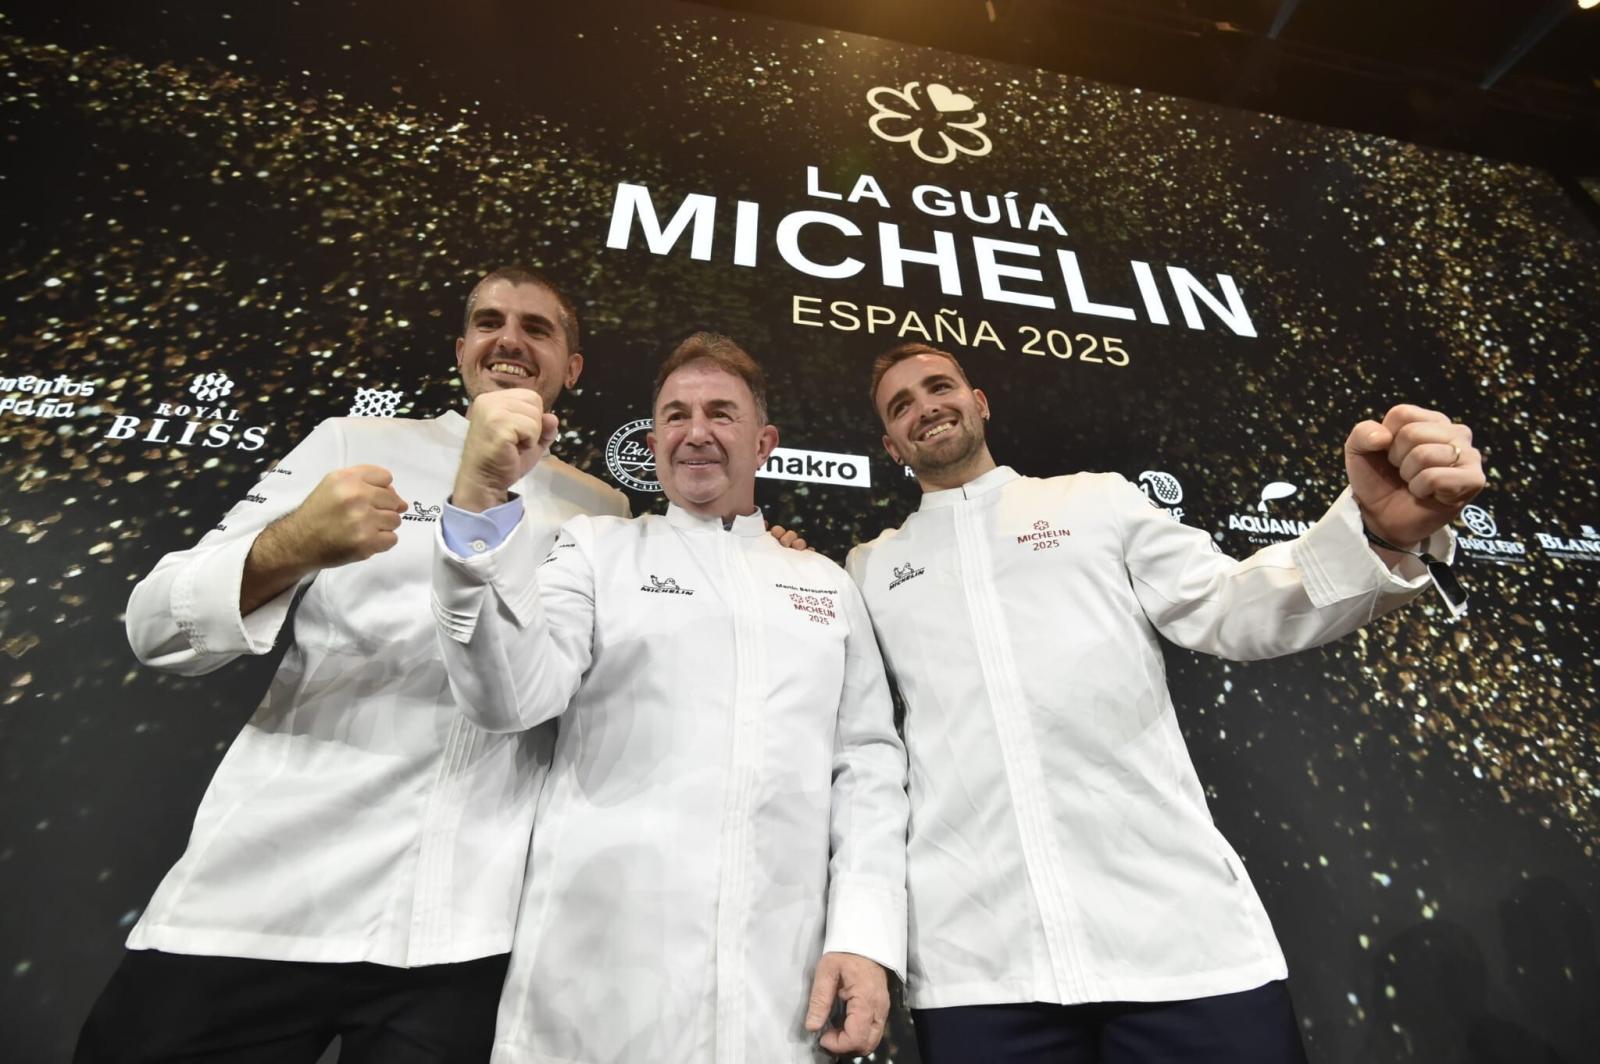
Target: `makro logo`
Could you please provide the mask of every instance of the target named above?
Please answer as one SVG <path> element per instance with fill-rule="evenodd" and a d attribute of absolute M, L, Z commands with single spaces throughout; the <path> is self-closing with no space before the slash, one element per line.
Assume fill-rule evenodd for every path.
<path fill-rule="evenodd" d="M 51 379 L 26 375 L 21 377 L 0 377 L 0 413 L 5 413 L 42 418 L 64 418 L 74 416 L 78 411 L 74 400 L 91 398 L 94 393 L 95 383 L 59 375 Z"/>
<path fill-rule="evenodd" d="M 1566 537 L 1551 533 L 1537 532 L 1535 536 L 1540 546 L 1547 554 L 1564 559 L 1588 561 L 1600 561 L 1600 532 L 1593 526 L 1585 524 L 1581 526 L 1581 535 L 1576 537 Z"/>
<path fill-rule="evenodd" d="M 1138 485 L 1150 501 L 1176 520 L 1182 521 L 1185 511 L 1181 504 L 1184 498 L 1183 488 L 1178 478 L 1167 472 L 1155 470 L 1145 470 L 1138 475 Z"/>
<path fill-rule="evenodd" d="M 645 440 L 653 425 L 653 419 L 645 418 L 626 423 L 613 433 L 606 446 L 605 459 L 608 470 L 617 482 L 635 491 L 652 493 L 660 491 L 660 483 L 656 478 L 654 457 Z"/>
<path fill-rule="evenodd" d="M 871 487 L 870 464 L 865 456 L 852 454 L 782 448 L 775 448 L 767 461 L 756 473 L 758 478 L 776 479 L 867 488 Z"/>
<path fill-rule="evenodd" d="M 1271 481 L 1263 487 L 1254 508 L 1256 512 L 1235 513 L 1228 516 L 1227 530 L 1246 533 L 1250 542 L 1259 543 L 1281 542 L 1303 535 L 1311 526 L 1310 522 L 1291 517 L 1273 516 L 1274 502 L 1296 496 L 1299 490 L 1297 485 L 1286 481 Z"/>
<path fill-rule="evenodd" d="M 1497 522 L 1490 511 L 1475 504 L 1468 504 L 1459 516 L 1471 534 L 1458 536 L 1458 543 L 1462 552 L 1475 559 L 1501 564 L 1520 564 L 1526 561 L 1527 550 L 1526 545 L 1515 539 L 1502 538 Z"/>
<path fill-rule="evenodd" d="M 890 143 L 908 143 L 915 154 L 925 162 L 941 165 L 950 163 L 961 155 L 980 157 L 988 155 L 994 146 L 988 135 L 982 132 L 987 120 L 971 98 L 937 82 L 926 85 L 913 81 L 898 89 L 891 86 L 877 86 L 867 91 L 866 98 L 874 111 L 867 124 L 874 135 Z"/>
<path fill-rule="evenodd" d="M 247 426 L 242 424 L 239 410 L 222 401 L 235 391 L 236 384 L 225 372 L 212 371 L 196 375 L 186 387 L 194 402 L 158 402 L 153 416 L 145 417 L 129 414 L 117 415 L 103 434 L 109 440 L 139 439 L 144 442 L 186 447 L 222 448 L 230 446 L 243 451 L 260 450 L 270 426 Z"/>

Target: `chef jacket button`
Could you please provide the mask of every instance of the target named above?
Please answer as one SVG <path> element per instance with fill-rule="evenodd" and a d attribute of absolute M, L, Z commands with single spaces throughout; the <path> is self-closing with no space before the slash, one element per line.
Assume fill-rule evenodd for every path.
<path fill-rule="evenodd" d="M 482 553 L 488 549 L 488 545 L 486 541 L 482 539 L 475 539 L 470 544 L 472 550 L 477 553 Z"/>

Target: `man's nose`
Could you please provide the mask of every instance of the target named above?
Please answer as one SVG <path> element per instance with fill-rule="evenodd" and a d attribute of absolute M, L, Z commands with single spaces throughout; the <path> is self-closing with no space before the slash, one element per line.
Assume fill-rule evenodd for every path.
<path fill-rule="evenodd" d="M 709 442 L 711 437 L 709 420 L 702 415 L 696 414 L 689 419 L 686 436 L 687 443 L 700 444 Z"/>

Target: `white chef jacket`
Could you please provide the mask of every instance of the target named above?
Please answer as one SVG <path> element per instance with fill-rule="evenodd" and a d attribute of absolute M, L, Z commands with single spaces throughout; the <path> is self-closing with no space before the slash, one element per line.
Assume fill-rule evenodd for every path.
<path fill-rule="evenodd" d="M 204 674 L 241 655 L 269 652 L 301 589 L 291 644 L 263 701 L 228 750 L 202 800 L 186 851 L 162 882 L 127 942 L 129 948 L 294 961 L 371 962 L 407 967 L 468 960 L 509 950 L 533 812 L 553 736 L 547 732 L 520 737 L 488 734 L 465 721 L 451 699 L 428 603 L 433 530 L 456 471 L 468 422 L 452 411 L 431 421 L 365 418 L 324 420 L 194 547 L 166 555 L 131 594 L 126 617 L 130 644 L 143 663 L 185 675 Z M 301 503 L 326 472 L 368 462 L 391 471 L 396 492 L 410 505 L 394 548 L 360 562 L 324 570 L 241 618 L 238 601 L 244 564 L 257 532 Z M 583 512 L 627 513 L 625 496 L 565 464 L 545 458 L 521 485 L 531 506 L 524 550 L 542 558 L 562 520 Z"/>
<path fill-rule="evenodd" d="M 1348 492 L 1304 536 L 1236 561 L 1217 552 L 1204 532 L 1174 521 L 1117 474 L 1086 474 L 1035 480 L 1002 466 L 956 489 L 928 493 L 903 526 L 853 550 L 846 564 L 868 603 L 889 670 L 905 699 L 912 811 L 908 853 L 910 1005 L 919 1008 L 1002 1003 L 1178 1000 L 1245 990 L 1287 976 L 1284 957 L 1242 863 L 1212 822 L 1168 693 L 1157 632 L 1181 646 L 1242 660 L 1279 655 L 1334 639 L 1411 598 L 1428 580 L 1419 563 L 1406 579 L 1390 573 L 1364 542 L 1358 509 Z M 1428 545 L 1437 557 L 1454 550 L 1447 532 Z"/>
<path fill-rule="evenodd" d="M 563 713 L 551 773 L 540 797 L 521 915 L 499 1016 L 494 1060 L 500 1064 L 769 1064 L 817 1059 L 803 1022 L 813 968 L 822 951 L 856 952 L 902 974 L 905 948 L 905 763 L 879 654 L 861 596 L 835 562 L 778 546 L 758 513 L 724 524 L 672 506 L 664 517 L 574 519 L 565 525 L 547 562 L 536 567 L 519 524 L 502 545 L 462 560 L 440 543 L 434 586 L 446 666 L 464 713 L 491 731 L 518 731 Z"/>

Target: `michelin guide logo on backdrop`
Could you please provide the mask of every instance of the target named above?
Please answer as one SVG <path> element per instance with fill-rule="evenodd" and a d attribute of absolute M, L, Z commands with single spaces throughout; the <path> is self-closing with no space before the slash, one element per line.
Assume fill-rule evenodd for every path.
<path fill-rule="evenodd" d="M 866 456 L 851 454 L 777 447 L 755 476 L 761 478 L 865 488 L 871 488 L 870 464 Z M 614 480 L 630 490 L 645 493 L 660 492 L 660 483 L 656 477 L 654 457 L 645 440 L 653 425 L 652 419 L 645 418 L 629 422 L 618 428 L 608 440 L 605 450 L 606 465 Z"/>
<path fill-rule="evenodd" d="M 117 414 L 102 435 L 111 440 L 137 439 L 142 442 L 184 447 L 224 448 L 231 446 L 242 451 L 261 450 L 270 426 L 249 426 L 242 424 L 239 410 L 225 400 L 234 393 L 235 383 L 225 372 L 213 371 L 197 375 L 189 382 L 186 398 L 172 402 L 158 402 L 152 416 Z"/>

